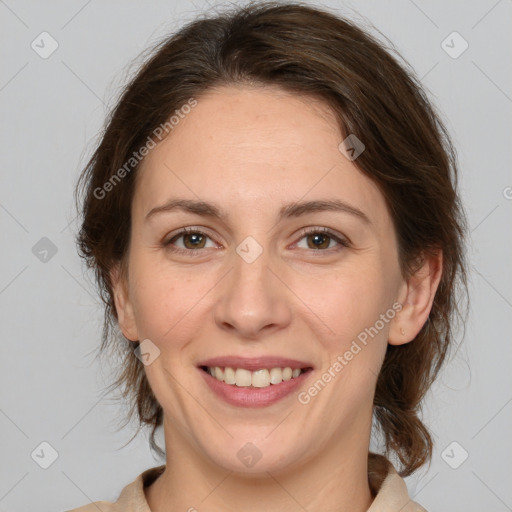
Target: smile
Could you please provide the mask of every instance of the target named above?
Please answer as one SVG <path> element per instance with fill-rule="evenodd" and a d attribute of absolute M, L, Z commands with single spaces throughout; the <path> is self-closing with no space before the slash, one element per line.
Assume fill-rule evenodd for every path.
<path fill-rule="evenodd" d="M 241 368 L 202 366 L 198 368 L 203 378 L 215 397 L 231 405 L 248 408 L 257 408 L 269 406 L 277 402 L 296 391 L 313 372 L 311 367 L 292 370 L 290 367 L 265 369 L 251 371 Z"/>
<path fill-rule="evenodd" d="M 255 371 L 250 371 L 243 368 L 236 368 L 227 367 L 223 368 L 218 366 L 212 367 L 203 366 L 201 368 L 217 380 L 231 386 L 245 387 L 264 388 L 273 385 L 277 385 L 281 383 L 298 377 L 307 370 L 307 368 L 295 369 L 288 367 L 283 368 L 277 367 L 269 369 L 259 369 Z"/>

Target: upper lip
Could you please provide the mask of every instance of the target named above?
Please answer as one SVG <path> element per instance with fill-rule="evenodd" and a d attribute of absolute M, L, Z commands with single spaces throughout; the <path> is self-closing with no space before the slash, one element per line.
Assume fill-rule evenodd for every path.
<path fill-rule="evenodd" d="M 294 359 L 286 358 L 275 356 L 265 356 L 250 358 L 235 356 L 221 356 L 202 361 L 197 366 L 218 367 L 225 367 L 246 369 L 251 371 L 255 371 L 261 369 L 278 368 L 284 368 L 289 367 L 292 369 L 312 368 L 312 364 Z"/>

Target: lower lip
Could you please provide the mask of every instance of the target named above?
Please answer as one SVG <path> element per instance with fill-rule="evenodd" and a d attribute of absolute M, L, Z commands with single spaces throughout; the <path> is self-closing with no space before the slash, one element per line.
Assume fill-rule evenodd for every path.
<path fill-rule="evenodd" d="M 230 385 L 218 380 L 205 371 L 199 368 L 199 370 L 211 390 L 218 396 L 228 403 L 235 406 L 252 408 L 268 406 L 275 403 L 294 392 L 309 376 L 313 370 L 308 370 L 297 377 L 280 383 L 275 385 L 272 384 L 264 388 L 246 387 L 239 387 L 235 385 Z"/>

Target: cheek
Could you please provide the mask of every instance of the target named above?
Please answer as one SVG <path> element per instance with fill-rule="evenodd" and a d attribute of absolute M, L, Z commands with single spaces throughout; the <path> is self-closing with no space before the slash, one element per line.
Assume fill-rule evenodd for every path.
<path fill-rule="evenodd" d="M 157 265 L 155 261 L 145 262 L 134 259 L 133 266 L 132 302 L 134 306 L 135 321 L 141 337 L 148 338 L 161 347 L 170 339 L 177 341 L 184 336 L 183 329 L 191 329 L 191 320 L 199 312 L 201 300 L 212 286 L 208 274 L 194 275 L 190 270 L 170 269 L 168 265 Z"/>
<path fill-rule="evenodd" d="M 333 383 L 326 386 L 331 390 L 323 395 L 323 399 L 336 404 L 345 403 L 338 414 L 351 410 L 356 415 L 361 403 L 371 401 L 371 396 L 374 391 L 377 376 L 386 351 L 389 325 L 395 313 L 392 307 L 393 295 L 390 291 L 391 285 L 382 268 L 375 260 L 368 260 L 366 265 L 346 267 L 336 273 L 336 277 L 328 276 L 296 280 L 295 285 L 297 293 L 315 314 L 307 316 L 311 319 L 310 329 L 314 334 L 318 348 L 322 349 L 325 355 L 322 372 L 319 378 Z"/>
<path fill-rule="evenodd" d="M 389 291 L 389 286 L 380 267 L 374 263 L 364 265 L 347 267 L 331 273 L 309 277 L 296 278 L 292 287 L 305 306 L 312 312 L 319 329 L 318 333 L 323 332 L 326 336 L 319 336 L 331 344 L 336 350 L 340 350 L 366 328 L 372 326 L 383 312 L 384 314 L 391 305 L 391 299 L 392 295 Z"/>

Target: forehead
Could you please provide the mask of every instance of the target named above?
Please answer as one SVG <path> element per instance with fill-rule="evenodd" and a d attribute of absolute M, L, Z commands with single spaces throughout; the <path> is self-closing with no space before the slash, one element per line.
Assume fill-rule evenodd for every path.
<path fill-rule="evenodd" d="M 318 100 L 289 93 L 277 88 L 229 86 L 215 89 L 197 99 L 197 105 L 179 121 L 169 136 L 157 145 L 146 157 L 139 172 L 135 203 L 142 213 L 174 197 L 220 201 L 228 208 L 275 207 L 276 212 L 282 204 L 297 199 L 338 198 L 361 208 L 365 205 L 374 211 L 367 214 L 377 220 L 386 214 L 384 200 L 377 186 L 338 150 L 338 146 L 343 139 L 337 120 L 329 107 Z"/>

